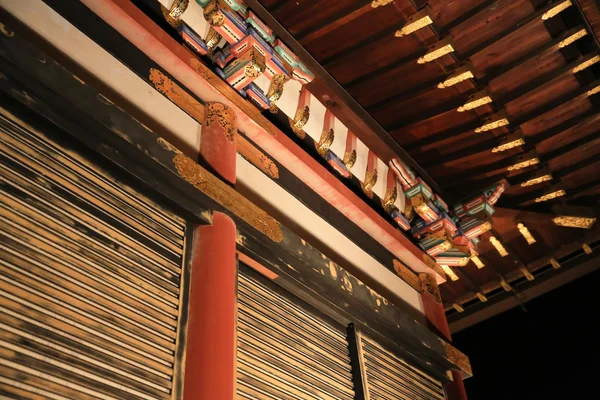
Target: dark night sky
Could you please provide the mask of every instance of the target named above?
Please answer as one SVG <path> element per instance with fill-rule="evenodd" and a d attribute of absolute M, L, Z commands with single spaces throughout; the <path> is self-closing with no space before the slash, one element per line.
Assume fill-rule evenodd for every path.
<path fill-rule="evenodd" d="M 469 400 L 524 399 L 555 399 L 600 398 L 600 334 L 600 270 L 590 274 L 542 296 L 526 304 L 527 312 L 517 307 L 456 334 L 452 337 L 456 347 L 468 355 L 475 375 L 464 382 Z"/>

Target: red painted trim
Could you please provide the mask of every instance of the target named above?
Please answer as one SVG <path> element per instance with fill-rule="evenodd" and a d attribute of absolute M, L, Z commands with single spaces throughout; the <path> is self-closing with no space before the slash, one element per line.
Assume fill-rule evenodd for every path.
<path fill-rule="evenodd" d="M 189 314 L 185 361 L 184 400 L 212 399 L 217 400 L 234 400 L 235 394 L 237 308 L 236 225 L 231 218 L 216 211 L 213 215 L 213 224 L 196 228 L 193 246 Z"/>
<path fill-rule="evenodd" d="M 438 274 L 424 263 L 425 253 L 394 227 L 386 221 L 341 182 L 279 130 L 271 125 L 266 130 L 231 101 L 200 74 L 196 68 L 198 61 L 196 57 L 169 36 L 128 0 L 82 0 L 91 10 L 115 29 L 205 102 L 219 102 L 229 105 L 237 115 L 238 127 L 256 144 L 311 188 L 412 269 L 416 272 L 433 273 L 438 283 L 445 282 L 445 276 Z M 230 95 L 238 95 L 231 89 Z"/>
<path fill-rule="evenodd" d="M 205 107 L 205 121 L 208 121 L 203 125 L 201 134 L 200 155 L 213 169 L 219 176 L 222 179 L 233 185 L 236 183 L 236 138 L 232 137 L 228 138 L 226 128 L 219 123 L 217 116 L 209 117 L 209 107 Z"/>
<path fill-rule="evenodd" d="M 429 324 L 440 334 L 445 337 L 448 342 L 451 342 L 451 335 L 450 331 L 442 304 L 436 301 L 435 297 L 424 289 L 421 295 L 425 316 Z M 467 400 L 467 397 L 461 373 L 459 371 L 451 370 L 453 381 L 444 385 L 447 400 Z"/>

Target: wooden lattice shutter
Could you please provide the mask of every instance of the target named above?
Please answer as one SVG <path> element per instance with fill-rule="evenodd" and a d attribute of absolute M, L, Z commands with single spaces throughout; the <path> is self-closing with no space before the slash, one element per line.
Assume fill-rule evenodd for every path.
<path fill-rule="evenodd" d="M 185 221 L 163 208 L 76 152 L 58 144 L 51 137 L 29 126 L 2 110 L 0 127 L 0 397 L 38 399 L 169 399 L 173 398 L 174 372 L 179 333 L 179 308 L 185 248 Z"/>
<path fill-rule="evenodd" d="M 237 390 L 238 398 L 249 399 L 344 399 L 354 399 L 349 353 L 345 331 L 334 326 L 320 317 L 301 301 L 294 301 L 278 292 L 270 285 L 245 272 L 245 268 L 240 268 L 238 287 L 238 383 Z"/>

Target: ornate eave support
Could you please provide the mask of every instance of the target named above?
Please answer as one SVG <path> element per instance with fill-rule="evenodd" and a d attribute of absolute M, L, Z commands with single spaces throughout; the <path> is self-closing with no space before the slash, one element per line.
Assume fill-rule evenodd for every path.
<path fill-rule="evenodd" d="M 551 220 L 555 225 L 572 228 L 591 229 L 595 222 L 596 222 L 597 216 L 594 210 L 589 208 L 561 205 L 552 206 L 552 211 L 557 215 Z"/>
<path fill-rule="evenodd" d="M 493 102 L 491 96 L 490 98 L 489 90 L 486 88 L 470 96 L 465 104 L 461 106 L 457 109 L 458 112 L 462 112 L 474 109 Z"/>
<path fill-rule="evenodd" d="M 525 187 L 537 185 L 544 182 L 551 181 L 553 177 L 549 168 L 547 167 L 543 167 L 532 173 L 528 174 L 520 184 L 521 187 Z"/>
<path fill-rule="evenodd" d="M 456 47 L 453 39 L 451 36 L 447 36 L 447 37 L 441 40 L 430 47 L 425 55 L 424 55 L 416 61 L 420 64 L 424 64 L 435 60 L 443 56 L 451 53 L 455 51 Z"/>
<path fill-rule="evenodd" d="M 539 164 L 539 156 L 535 150 L 528 151 L 529 152 L 517 155 L 518 156 L 513 157 L 511 165 L 507 167 L 507 171 L 514 171 L 522 169 L 529 167 L 533 165 Z"/>
<path fill-rule="evenodd" d="M 395 0 L 373 0 L 371 3 L 372 8 L 378 8 L 378 7 L 387 5 L 393 2 Z"/>
<path fill-rule="evenodd" d="M 420 29 L 424 28 L 434 23 L 430 16 L 431 10 L 428 4 L 426 7 L 409 18 L 403 26 L 403 27 L 395 32 L 395 37 L 403 37 L 415 32 Z"/>
<path fill-rule="evenodd" d="M 516 147 L 523 146 L 525 143 L 525 138 L 521 130 L 519 129 L 509 135 L 503 136 L 500 142 L 496 147 L 492 148 L 492 153 L 507 151 Z"/>
<path fill-rule="evenodd" d="M 543 202 L 555 199 L 566 195 L 566 192 L 562 184 L 559 184 L 552 186 L 549 190 L 545 191 L 542 195 L 535 198 L 535 203 Z"/>
<path fill-rule="evenodd" d="M 475 133 L 485 132 L 491 130 L 496 129 L 509 124 L 510 123 L 506 112 L 504 110 L 486 119 L 483 125 L 475 129 Z"/>
<path fill-rule="evenodd" d="M 437 87 L 441 89 L 450 87 L 467 80 L 476 78 L 473 72 L 473 67 L 471 63 L 467 62 L 459 68 L 449 75 L 446 78 L 443 82 L 439 83 Z"/>

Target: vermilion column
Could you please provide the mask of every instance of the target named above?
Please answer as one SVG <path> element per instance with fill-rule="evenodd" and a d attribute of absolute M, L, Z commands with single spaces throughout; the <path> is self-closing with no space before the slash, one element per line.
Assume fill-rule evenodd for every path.
<path fill-rule="evenodd" d="M 434 276 L 429 274 L 421 273 L 419 277 L 421 281 L 422 292 L 421 297 L 424 309 L 424 312 L 429 324 L 445 337 L 448 342 L 451 342 L 451 335 L 443 307 L 440 292 Z M 461 373 L 455 370 L 451 370 L 453 382 L 447 383 L 444 387 L 447 400 L 467 400 L 466 392 Z"/>
<path fill-rule="evenodd" d="M 192 258 L 190 297 L 185 365 L 184 400 L 210 399 L 215 400 L 233 400 L 235 396 L 237 333 L 237 296 L 236 227 L 234 222 L 228 215 L 214 211 L 212 225 L 199 226 L 195 229 Z M 224 180 L 233 185 L 236 179 L 235 114 L 225 105 L 218 103 L 208 103 L 206 107 L 205 123 L 202 128 L 200 154 L 202 159 Z"/>

